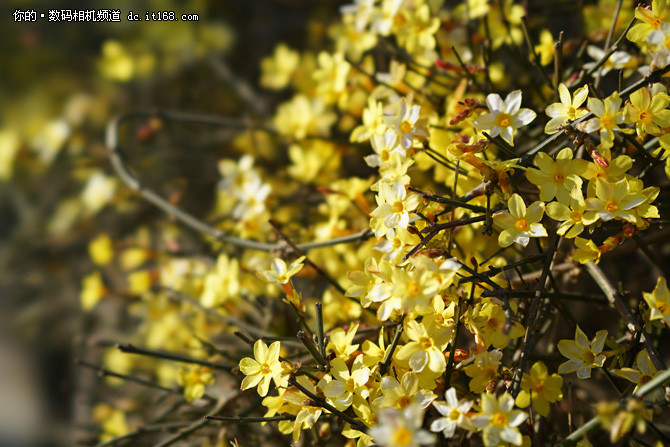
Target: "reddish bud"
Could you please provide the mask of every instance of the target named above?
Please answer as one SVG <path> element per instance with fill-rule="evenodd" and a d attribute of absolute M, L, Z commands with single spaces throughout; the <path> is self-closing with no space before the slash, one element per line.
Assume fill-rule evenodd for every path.
<path fill-rule="evenodd" d="M 586 142 L 585 145 L 587 151 L 592 158 L 593 158 L 594 162 L 602 167 L 609 167 L 609 161 L 603 156 L 600 153 L 594 145 L 590 142 Z"/>

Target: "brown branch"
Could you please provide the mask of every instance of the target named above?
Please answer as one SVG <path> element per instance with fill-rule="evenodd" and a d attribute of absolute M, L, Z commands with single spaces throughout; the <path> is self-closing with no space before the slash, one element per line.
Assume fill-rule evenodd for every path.
<path fill-rule="evenodd" d="M 511 395 L 516 398 L 520 390 L 521 381 L 524 373 L 528 370 L 528 357 L 533 346 L 531 339 L 531 335 L 534 330 L 535 322 L 542 299 L 542 296 L 558 245 L 560 238 L 556 232 L 552 233 L 550 244 L 545 255 L 545 260 L 538 284 L 529 310 L 526 327 L 526 331 L 522 342 L 523 348 L 520 360 L 522 365 L 513 379 Z"/>
<path fill-rule="evenodd" d="M 456 221 L 446 222 L 447 223 L 434 224 L 422 230 L 427 233 L 415 247 L 403 257 L 403 262 L 415 254 L 441 231 L 447 229 L 479 222 L 483 222 L 486 218 L 486 216 L 476 216 L 476 217 L 460 219 Z"/>

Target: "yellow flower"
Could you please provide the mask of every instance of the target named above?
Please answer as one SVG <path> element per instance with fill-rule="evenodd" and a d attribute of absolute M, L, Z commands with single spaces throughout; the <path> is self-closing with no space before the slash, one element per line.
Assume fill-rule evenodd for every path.
<path fill-rule="evenodd" d="M 125 47 L 119 42 L 115 40 L 106 40 L 102 47 L 102 56 L 99 64 L 99 68 L 103 77 L 116 81 L 125 82 L 129 81 L 135 75 L 135 63 L 131 55 Z"/>
<path fill-rule="evenodd" d="M 369 392 L 366 384 L 370 378 L 371 373 L 369 368 L 363 365 L 363 355 L 359 354 L 353 362 L 351 372 L 343 359 L 337 357 L 330 362 L 330 373 L 333 379 L 322 388 L 325 396 L 332 405 L 339 410 L 343 411 L 350 407 L 356 394 L 364 398 L 368 398 Z"/>
<path fill-rule="evenodd" d="M 200 301 L 204 307 L 214 307 L 222 305 L 225 301 L 236 297 L 240 290 L 239 277 L 240 270 L 239 266 L 239 262 L 236 258 L 231 259 L 227 255 L 222 253 L 218 257 L 216 266 L 205 275 L 202 293 L 200 297 Z"/>
<path fill-rule="evenodd" d="M 647 351 L 641 349 L 636 358 L 636 368 L 631 368 L 625 367 L 618 370 L 614 371 L 615 374 L 631 382 L 637 385 L 631 394 L 635 394 L 639 388 L 649 382 L 660 373 L 652 363 Z M 645 396 L 646 399 L 653 401 L 663 401 L 665 393 L 663 388 L 658 388 Z"/>
<path fill-rule="evenodd" d="M 437 397 L 432 391 L 420 388 L 419 378 L 415 372 L 407 372 L 403 374 L 400 382 L 391 376 L 384 376 L 381 381 L 380 388 L 382 395 L 374 400 L 371 404 L 376 408 L 396 408 L 401 410 L 412 404 L 417 405 L 425 409 Z"/>
<path fill-rule="evenodd" d="M 595 338 L 590 342 L 585 333 L 577 326 L 576 331 L 575 340 L 559 340 L 557 347 L 561 354 L 570 360 L 561 364 L 558 369 L 558 374 L 565 374 L 577 371 L 577 376 L 581 379 L 590 378 L 592 367 L 602 367 L 607 357 L 602 352 L 607 335 L 607 330 L 602 330 L 597 332 Z"/>
<path fill-rule="evenodd" d="M 328 104 L 332 104 L 338 100 L 342 94 L 346 92 L 347 82 L 347 76 L 351 67 L 349 63 L 344 59 L 344 54 L 340 52 L 332 54 L 326 51 L 321 51 L 317 57 L 318 66 L 312 75 L 317 84 L 316 91 L 318 96 L 324 100 Z"/>
<path fill-rule="evenodd" d="M 129 274 L 127 277 L 128 285 L 128 290 L 131 294 L 136 295 L 140 295 L 148 291 L 151 287 L 153 280 L 150 272 L 146 270 L 139 270 Z"/>
<path fill-rule="evenodd" d="M 464 368 L 465 373 L 472 379 L 469 385 L 470 390 L 474 393 L 483 393 L 487 388 L 498 376 L 498 370 L 500 366 L 502 357 L 502 352 L 499 348 L 490 351 L 486 351 L 479 354 L 474 358 L 474 362 Z"/>
<path fill-rule="evenodd" d="M 395 358 L 401 362 L 407 362 L 414 372 L 421 372 L 426 369 L 435 375 L 439 375 L 443 373 L 446 367 L 446 361 L 443 352 L 446 348 L 449 342 L 451 334 L 451 328 L 438 327 L 434 319 L 425 319 L 420 323 L 413 319 L 409 319 L 404 322 L 405 333 L 411 341 L 401 347 L 396 351 Z"/>
<path fill-rule="evenodd" d="M 522 325 L 516 321 L 512 322 L 511 327 L 507 327 L 505 312 L 502 307 L 492 302 L 489 302 L 484 304 L 475 318 L 475 322 L 477 327 L 485 341 L 486 346 L 492 345 L 495 348 L 502 348 L 506 347 L 511 339 L 517 338 L 523 335 L 525 331 Z"/>
<path fill-rule="evenodd" d="M 275 47 L 273 55 L 262 59 L 261 64 L 261 76 L 260 83 L 263 87 L 276 90 L 280 90 L 287 86 L 290 81 L 293 74 L 299 63 L 300 58 L 298 52 L 290 49 L 285 43 L 280 43 Z"/>
<path fill-rule="evenodd" d="M 302 94 L 298 94 L 289 101 L 282 104 L 278 107 L 274 117 L 274 123 L 278 131 L 281 135 L 301 140 L 308 136 L 329 136 L 331 125 L 336 121 L 337 117 L 334 112 L 326 107 L 325 102 L 318 98 L 309 98 Z"/>
<path fill-rule="evenodd" d="M 483 429 L 483 438 L 485 447 L 494 447 L 506 442 L 516 446 L 521 446 L 523 441 L 522 435 L 517 427 L 529 416 L 521 410 L 514 410 L 514 398 L 507 393 L 503 393 L 498 400 L 495 396 L 485 393 L 481 395 L 481 404 L 482 412 L 472 417 L 471 422 L 477 428 Z"/>
<path fill-rule="evenodd" d="M 88 247 L 90 256 L 94 264 L 101 266 L 108 264 L 113 259 L 114 251 L 112 241 L 110 237 L 107 233 L 101 233 L 100 235 L 90 242 Z"/>
<path fill-rule="evenodd" d="M 106 293 L 106 289 L 103 283 L 100 271 L 96 271 L 84 277 L 82 281 L 82 289 L 80 293 L 80 302 L 83 310 L 86 311 L 93 309 L 97 303 Z"/>
<path fill-rule="evenodd" d="M 542 29 L 540 36 L 540 43 L 534 47 L 535 51 L 540 57 L 540 64 L 544 66 L 548 65 L 553 61 L 555 49 L 554 48 L 554 40 L 550 31 L 546 29 Z"/>
<path fill-rule="evenodd" d="M 622 101 L 617 92 L 614 92 L 603 101 L 596 98 L 588 98 L 588 109 L 596 116 L 585 123 L 583 127 L 584 132 L 589 133 L 599 131 L 601 142 L 601 147 L 610 149 L 613 145 L 614 135 L 614 131 L 624 131 L 618 125 L 624 123 L 624 111 L 620 109 Z"/>
<path fill-rule="evenodd" d="M 665 277 L 659 277 L 654 290 L 650 293 L 643 293 L 643 297 L 651 309 L 650 320 L 662 319 L 670 327 L 670 291 L 667 285 Z"/>
<path fill-rule="evenodd" d="M 21 146 L 19 135 L 16 131 L 2 128 L 0 131 L 0 181 L 6 181 L 10 179 L 13 172 L 14 162 Z"/>
<path fill-rule="evenodd" d="M 509 211 L 504 211 L 497 213 L 493 216 L 494 223 L 504 229 L 499 235 L 498 242 L 501 247 L 507 247 L 516 242 L 525 247 L 528 243 L 531 237 L 547 237 L 547 231 L 540 222 L 543 216 L 545 204 L 539 201 L 533 203 L 527 208 L 522 198 L 517 194 L 513 194 L 510 198 L 508 202 Z"/>
<path fill-rule="evenodd" d="M 547 153 L 539 152 L 535 158 L 535 163 L 540 169 L 530 168 L 526 171 L 526 175 L 529 181 L 539 187 L 540 191 L 540 200 L 547 202 L 551 201 L 555 197 L 561 202 L 565 204 L 570 203 L 571 193 L 575 188 L 580 189 L 582 185 L 582 180 L 581 176 L 588 170 L 589 162 L 581 159 L 573 160 L 573 152 L 571 148 L 567 147 L 558 152 L 555 162 Z"/>
<path fill-rule="evenodd" d="M 291 413 L 296 414 L 295 421 L 280 421 L 279 428 L 282 433 L 293 433 L 293 440 L 296 444 L 299 440 L 302 429 L 309 429 L 316 423 L 323 411 L 321 407 L 312 406 L 305 403 L 309 402 L 308 397 L 294 387 L 290 387 L 282 396 L 292 409 Z M 316 388 L 312 382 L 305 376 L 297 376 L 296 381 L 303 387 L 313 394 L 317 394 Z"/>
<path fill-rule="evenodd" d="M 552 219 L 562 222 L 557 230 L 557 234 L 569 238 L 573 238 L 581 234 L 584 228 L 594 224 L 599 218 L 598 214 L 594 211 L 590 211 L 586 209 L 586 204 L 581 189 L 577 189 L 572 191 L 572 196 L 570 197 L 569 206 L 560 202 L 552 202 L 547 205 L 546 210 L 546 214 Z"/>
<path fill-rule="evenodd" d="M 369 434 L 373 438 L 376 445 L 386 447 L 416 447 L 420 445 L 433 444 L 435 440 L 435 435 L 421 428 L 423 424 L 423 409 L 417 405 L 410 405 L 401 411 L 394 409 L 388 408 L 381 410 L 378 414 L 378 424 L 373 427 L 369 430 Z"/>
<path fill-rule="evenodd" d="M 617 402 L 601 402 L 596 405 L 596 412 L 604 428 L 610 431 L 610 441 L 615 444 L 635 426 L 637 432 L 644 434 L 646 431 L 646 423 L 651 422 L 653 415 L 653 409 L 646 408 L 644 400 L 630 398 L 627 400 L 625 408 L 621 408 Z"/>
<path fill-rule="evenodd" d="M 116 178 L 110 176 L 106 176 L 102 171 L 96 170 L 89 177 L 81 193 L 81 199 L 84 212 L 89 215 L 94 215 L 99 211 L 113 199 L 116 190 L 117 184 Z"/>
<path fill-rule="evenodd" d="M 491 137 L 501 135 L 504 140 L 512 146 L 514 133 L 519 127 L 527 125 L 535 119 L 536 113 L 530 109 L 525 108 L 520 109 L 522 97 L 521 90 L 515 90 L 507 95 L 504 102 L 498 94 L 492 93 L 487 96 L 486 101 L 490 112 L 479 116 L 473 122 L 473 126 L 478 130 L 482 131 L 487 130 Z"/>
<path fill-rule="evenodd" d="M 572 259 L 583 264 L 593 261 L 597 264 L 600 260 L 602 253 L 599 248 L 592 240 L 576 237 L 574 242 L 578 249 L 576 250 L 572 256 Z"/>
<path fill-rule="evenodd" d="M 350 355 L 356 351 L 359 345 L 357 344 L 352 344 L 353 339 L 358 329 L 359 323 L 355 323 L 350 326 L 346 332 L 341 328 L 334 329 L 329 335 L 329 341 L 325 351 L 332 350 L 335 352 L 336 356 L 341 358 L 346 361 L 348 360 Z"/>
<path fill-rule="evenodd" d="M 640 43 L 644 43 L 647 39 L 648 34 L 652 31 L 660 29 L 668 13 L 668 6 L 666 0 L 653 0 L 651 10 L 641 5 L 637 6 L 635 13 L 635 17 L 638 21 L 628 32 L 626 37 L 633 42 Z"/>
<path fill-rule="evenodd" d="M 538 361 L 532 367 L 528 374 L 524 374 L 521 384 L 521 390 L 516 399 L 516 404 L 521 408 L 526 408 L 532 403 L 534 409 L 542 416 L 546 417 L 549 413 L 550 408 L 548 404 L 559 401 L 563 398 L 562 390 L 563 378 L 557 374 L 549 375 L 544 362 Z"/>
<path fill-rule="evenodd" d="M 558 88 L 559 96 L 562 103 L 553 103 L 546 108 L 545 113 L 552 119 L 545 125 L 545 133 L 550 134 L 558 132 L 559 127 L 569 122 L 580 118 L 588 113 L 586 109 L 581 107 L 586 100 L 588 95 L 588 87 L 584 86 L 576 90 L 571 98 L 569 91 L 565 84 L 561 83 Z"/>
<path fill-rule="evenodd" d="M 660 133 L 662 128 L 670 127 L 670 110 L 666 109 L 670 102 L 670 97 L 666 93 L 660 92 L 656 93 L 652 98 L 648 89 L 644 87 L 630 94 L 630 103 L 626 104 L 625 113 L 625 122 L 629 124 L 635 124 L 637 135 L 643 137 L 645 133 L 652 134 Z"/>
<path fill-rule="evenodd" d="M 180 386 L 184 387 L 184 397 L 187 402 L 191 402 L 202 397 L 205 392 L 205 387 L 214 384 L 214 379 L 211 368 L 198 365 L 189 365 L 188 367 L 180 368 L 177 379 Z"/>
<path fill-rule="evenodd" d="M 379 237 L 385 234 L 388 229 L 397 228 L 407 228 L 409 221 L 409 213 L 415 210 L 419 205 L 421 200 L 417 194 L 413 193 L 408 193 L 404 185 L 399 182 L 394 182 L 392 186 L 386 183 L 381 183 L 379 193 L 376 197 L 378 207 L 371 213 L 371 217 L 383 223 L 376 231 L 376 236 Z"/>
<path fill-rule="evenodd" d="M 305 256 L 302 256 L 292 262 L 288 267 L 283 259 L 279 258 L 275 258 L 273 261 L 271 270 L 257 271 L 257 276 L 267 282 L 279 284 L 281 285 L 286 284 L 290 281 L 290 278 L 296 274 L 302 269 Z"/>
<path fill-rule="evenodd" d="M 628 181 L 624 179 L 614 183 L 611 183 L 604 179 L 599 178 L 596 182 L 596 197 L 585 199 L 586 208 L 597 213 L 600 219 L 607 221 L 614 219 L 627 221 L 632 223 L 636 223 L 637 219 L 634 208 L 642 204 L 648 200 L 647 196 L 639 192 L 631 191 L 629 185 Z"/>
<path fill-rule="evenodd" d="M 362 117 L 362 124 L 355 128 L 353 130 L 350 135 L 350 142 L 361 142 L 369 140 L 374 135 L 379 135 L 383 134 L 386 127 L 384 122 L 383 103 L 376 100 L 373 96 L 369 96 L 367 107 L 363 110 Z"/>
<path fill-rule="evenodd" d="M 103 443 L 128 433 L 129 429 L 127 424 L 125 412 L 114 408 L 106 404 L 99 404 L 94 407 L 92 414 L 92 420 L 101 424 L 103 433 L 100 436 L 100 441 Z"/>
<path fill-rule="evenodd" d="M 239 363 L 240 371 L 246 376 L 243 380 L 241 386 L 242 390 L 258 386 L 258 393 L 261 397 L 267 395 L 269 389 L 270 381 L 273 379 L 276 385 L 280 382 L 279 376 L 282 372 L 282 367 L 279 360 L 280 342 L 278 341 L 272 343 L 269 348 L 262 340 L 257 340 L 254 345 L 254 359 L 247 357 L 243 358 Z"/>

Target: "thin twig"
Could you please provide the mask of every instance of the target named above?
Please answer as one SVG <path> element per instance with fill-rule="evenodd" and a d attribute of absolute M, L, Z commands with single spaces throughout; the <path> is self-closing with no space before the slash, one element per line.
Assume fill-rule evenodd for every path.
<path fill-rule="evenodd" d="M 554 256 L 556 252 L 560 238 L 557 233 L 553 232 L 548 247 L 545 254 L 545 259 L 543 269 L 529 310 L 526 327 L 526 331 L 522 342 L 523 348 L 520 360 L 521 366 L 513 380 L 511 395 L 516 398 L 520 390 L 521 381 L 524 373 L 528 370 L 528 357 L 533 346 L 531 340 L 531 336 L 534 331 L 535 322 L 546 283 L 549 272 L 553 263 Z"/>
<path fill-rule="evenodd" d="M 476 217 L 460 219 L 459 220 L 440 224 L 435 224 L 424 229 L 428 234 L 422 238 L 420 242 L 414 247 L 403 257 L 403 261 L 407 260 L 416 253 L 440 232 L 447 229 L 470 224 L 479 222 L 483 222 L 486 218 L 486 216 L 476 216 Z"/>
<path fill-rule="evenodd" d="M 198 430 L 208 423 L 209 423 L 209 419 L 204 418 L 196 421 L 181 432 L 155 445 L 154 447 L 167 447 L 184 438 L 188 436 L 192 433 Z M 210 414 L 211 415 L 215 415 L 221 411 L 225 407 L 229 400 L 221 399 Z"/>
<path fill-rule="evenodd" d="M 625 302 L 623 298 L 614 288 L 600 267 L 592 262 L 584 264 L 587 271 L 602 290 L 608 300 L 619 313 L 623 319 L 629 332 L 633 335 L 641 333 L 640 340 L 645 347 L 654 366 L 659 370 L 665 370 L 667 368 L 655 346 L 650 336 L 644 331 L 644 327 Z"/>
<path fill-rule="evenodd" d="M 404 317 L 396 326 L 396 331 L 393 339 L 391 344 L 388 349 L 385 355 L 380 368 L 380 373 L 383 377 L 385 375 L 389 367 L 395 350 L 400 340 L 400 337 L 404 329 L 403 325 Z"/>
<path fill-rule="evenodd" d="M 108 370 L 99 366 L 77 358 L 76 364 L 93 370 L 97 372 L 98 376 L 103 377 L 114 377 L 129 382 L 137 383 L 147 387 L 154 388 L 170 393 L 182 394 L 183 388 L 179 387 L 171 388 L 165 387 L 156 383 L 133 376 L 123 374 Z"/>
<path fill-rule="evenodd" d="M 556 88 L 552 80 L 545 71 L 542 67 L 539 57 L 535 49 L 535 47 L 532 43 L 530 37 L 527 24 L 527 19 L 524 15 L 521 20 L 521 27 L 523 35 L 530 52 L 531 56 L 531 62 L 536 68 L 547 85 L 549 85 L 553 90 Z"/>
<path fill-rule="evenodd" d="M 230 372 L 233 368 L 233 366 L 197 359 L 189 356 L 177 354 L 169 352 L 139 348 L 136 347 L 131 344 L 125 344 L 117 343 L 115 347 L 125 353 L 135 354 L 160 358 L 186 363 L 203 365 L 211 368 Z"/>
<path fill-rule="evenodd" d="M 269 221 L 270 224 L 275 230 L 281 239 L 285 241 L 299 256 L 305 256 L 304 262 L 316 271 L 320 275 L 329 283 L 343 295 L 345 294 L 346 290 L 333 278 L 326 272 L 314 263 L 305 255 L 304 251 L 299 248 L 291 239 L 280 230 L 278 223 L 271 219 Z"/>
<path fill-rule="evenodd" d="M 119 127 L 126 121 L 151 117 L 158 117 L 165 120 L 184 121 L 207 125 L 228 127 L 239 124 L 239 120 L 231 120 L 227 118 L 184 114 L 172 112 L 140 111 L 134 111 L 117 116 L 108 123 L 106 135 L 106 144 L 110 151 L 110 161 L 119 178 L 132 190 L 138 193 L 142 198 L 176 219 L 191 229 L 220 241 L 244 248 L 268 252 L 282 249 L 282 244 L 267 243 L 228 235 L 169 202 L 152 190 L 143 185 L 134 174 L 130 171 L 125 162 L 124 155 L 119 144 Z M 296 245 L 302 251 L 342 244 L 367 240 L 375 235 L 369 228 L 347 236 L 332 239 L 325 241 L 310 242 Z M 244 128 L 253 127 L 245 124 Z"/>
<path fill-rule="evenodd" d="M 563 48 L 563 44 L 564 32 L 560 30 L 558 39 L 554 46 L 554 84 L 556 87 L 556 97 L 558 97 L 558 87 L 562 80 L 562 74 L 563 54 L 562 50 Z"/>
<path fill-rule="evenodd" d="M 612 21 L 605 43 L 604 48 L 606 50 L 609 48 L 618 19 L 623 1 L 624 0 L 618 0 Z M 602 78 L 602 71 L 603 67 L 601 66 L 599 69 L 594 82 L 594 87 L 597 89 L 599 85 Z"/>
<path fill-rule="evenodd" d="M 327 402 L 315 395 L 299 383 L 292 374 L 289 378 L 289 385 L 294 386 L 309 398 L 311 399 L 311 405 L 323 408 L 329 411 L 344 421 L 350 424 L 353 428 L 362 432 L 366 432 L 367 427 L 350 416 L 343 412 L 338 410 L 333 406 L 327 403 Z"/>
<path fill-rule="evenodd" d="M 278 415 L 280 416 L 264 417 L 234 417 L 212 416 L 205 416 L 205 419 L 209 420 L 227 422 L 232 422 L 241 424 L 246 423 L 257 423 L 278 421 L 291 420 L 295 420 L 296 416 L 294 415 Z"/>

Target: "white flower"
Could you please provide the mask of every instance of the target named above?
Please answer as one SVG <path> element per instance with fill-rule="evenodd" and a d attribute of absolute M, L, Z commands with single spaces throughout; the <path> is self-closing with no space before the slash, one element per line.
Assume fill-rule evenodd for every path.
<path fill-rule="evenodd" d="M 601 66 L 601 75 L 603 76 L 613 69 L 623 69 L 631 59 L 631 55 L 624 51 L 614 51 L 609 57 L 605 63 Z M 590 62 L 583 65 L 584 70 L 589 70 L 595 66 L 599 60 L 605 56 L 605 51 L 599 47 L 593 46 L 588 46 L 586 51 L 594 60 L 594 62 Z"/>
<path fill-rule="evenodd" d="M 458 401 L 455 388 L 451 387 L 446 391 L 445 396 L 446 402 L 440 401 L 433 402 L 433 406 L 444 416 L 433 421 L 429 429 L 434 432 L 442 432 L 446 439 L 453 437 L 458 426 L 468 429 L 473 429 L 467 414 L 474 402 L 465 400 Z"/>
<path fill-rule="evenodd" d="M 528 124 L 534 120 L 536 116 L 535 112 L 526 108 L 520 109 L 522 95 L 521 90 L 515 90 L 507 95 L 504 102 L 498 94 L 493 93 L 488 95 L 486 101 L 489 108 L 490 112 L 479 116 L 473 122 L 473 126 L 478 130 L 482 131 L 487 130 L 492 137 L 501 135 L 504 140 L 512 146 L 514 131 L 520 127 Z"/>
<path fill-rule="evenodd" d="M 517 427 L 529 416 L 521 410 L 513 410 L 514 404 L 514 398 L 510 395 L 505 393 L 498 399 L 494 396 L 485 393 L 481 395 L 481 404 L 482 412 L 472 418 L 473 425 L 478 428 L 483 428 L 483 438 L 485 446 L 491 447 L 500 445 L 502 441 L 518 446 L 522 445 L 522 436 Z"/>
<path fill-rule="evenodd" d="M 409 213 L 415 210 L 420 203 L 420 197 L 412 192 L 408 194 L 405 186 L 395 181 L 392 186 L 385 183 L 380 184 L 380 188 L 379 193 L 376 197 L 378 207 L 370 215 L 384 224 L 379 228 L 376 229 L 376 236 L 379 237 L 385 234 L 388 229 L 397 228 L 407 228 L 409 221 Z"/>
<path fill-rule="evenodd" d="M 397 114 L 385 116 L 386 125 L 400 136 L 400 145 L 406 149 L 410 149 L 413 143 L 414 137 L 428 137 L 429 135 L 427 130 L 420 120 L 420 106 L 408 104 L 407 98 L 401 98 L 398 107 Z"/>
<path fill-rule="evenodd" d="M 431 433 L 421 428 L 423 421 L 423 411 L 420 406 L 413 404 L 408 406 L 402 411 L 394 409 L 384 409 L 378 412 L 378 424 L 370 429 L 368 433 L 374 440 L 375 444 L 386 447 L 416 447 L 420 445 L 425 445 L 435 443 L 435 436 Z"/>

